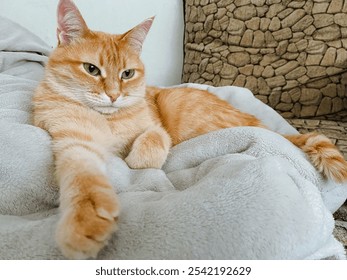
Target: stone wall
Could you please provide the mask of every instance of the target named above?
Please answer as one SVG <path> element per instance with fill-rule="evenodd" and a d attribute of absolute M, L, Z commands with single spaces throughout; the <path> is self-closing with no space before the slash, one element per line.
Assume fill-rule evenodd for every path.
<path fill-rule="evenodd" d="M 347 76 L 347 26 L 347 0 L 303 0 L 299 1 L 279 0 L 185 0 L 185 19 L 186 23 L 185 38 L 185 52 L 183 82 L 191 82 L 207 84 L 217 86 L 234 85 L 249 88 L 261 100 L 274 108 L 287 118 L 294 117 L 310 117 L 339 112 L 347 109 L 347 96 L 346 92 Z"/>

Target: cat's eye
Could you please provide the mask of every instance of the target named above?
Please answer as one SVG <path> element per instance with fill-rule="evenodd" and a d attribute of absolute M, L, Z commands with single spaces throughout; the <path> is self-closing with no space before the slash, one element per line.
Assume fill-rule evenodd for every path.
<path fill-rule="evenodd" d="M 93 76 L 97 76 L 100 75 L 101 72 L 100 72 L 99 68 L 92 64 L 88 63 L 84 63 L 83 66 L 87 73 Z"/>
<path fill-rule="evenodd" d="M 135 72 L 135 70 L 133 69 L 128 69 L 126 70 L 122 73 L 121 78 L 124 80 L 130 79 L 134 76 Z"/>

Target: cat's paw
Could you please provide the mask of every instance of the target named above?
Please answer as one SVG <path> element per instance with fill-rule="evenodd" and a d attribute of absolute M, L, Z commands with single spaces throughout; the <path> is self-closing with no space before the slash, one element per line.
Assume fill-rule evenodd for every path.
<path fill-rule="evenodd" d="M 135 169 L 141 169 L 150 168 L 161 169 L 167 158 L 171 144 L 171 139 L 167 132 L 161 127 L 152 127 L 139 136 L 134 142 L 130 152 L 125 160 L 129 167 Z"/>
<path fill-rule="evenodd" d="M 146 152 L 139 153 L 138 151 L 134 150 L 133 149 L 125 159 L 125 161 L 130 168 L 135 169 L 144 169 L 148 168 L 161 169 L 166 160 L 167 156 L 167 152 L 162 150 L 158 150 L 154 153 Z"/>
<path fill-rule="evenodd" d="M 117 197 L 112 189 L 99 189 L 86 195 L 68 209 L 64 209 L 60 222 L 59 221 L 56 236 L 56 240 L 64 256 L 70 259 L 81 259 L 96 258 L 98 253 L 106 244 L 111 235 L 116 231 L 119 212 L 119 206 Z"/>

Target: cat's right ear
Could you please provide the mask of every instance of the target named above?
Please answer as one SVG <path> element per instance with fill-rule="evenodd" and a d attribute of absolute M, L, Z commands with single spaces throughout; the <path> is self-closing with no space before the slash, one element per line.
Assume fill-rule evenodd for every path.
<path fill-rule="evenodd" d="M 88 28 L 80 12 L 72 0 L 60 0 L 58 5 L 57 12 L 57 16 L 58 24 L 57 31 L 58 45 L 65 45 L 69 44 L 73 41 L 83 36 L 88 29 Z"/>
<path fill-rule="evenodd" d="M 155 17 L 154 16 L 144 21 L 129 31 L 124 34 L 122 40 L 123 40 L 127 41 L 130 46 L 131 46 L 133 50 L 139 54 L 141 53 L 143 43 L 151 27 Z"/>

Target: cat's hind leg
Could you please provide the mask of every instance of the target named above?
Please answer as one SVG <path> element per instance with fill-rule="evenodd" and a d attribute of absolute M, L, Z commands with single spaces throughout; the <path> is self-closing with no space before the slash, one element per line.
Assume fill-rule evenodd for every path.
<path fill-rule="evenodd" d="M 153 168 L 160 169 L 165 162 L 171 145 L 171 139 L 169 135 L 164 128 L 158 126 L 148 129 L 137 138 L 136 139 L 133 144 L 129 155 L 124 159 L 130 168 L 139 169 L 149 168 Z"/>
<path fill-rule="evenodd" d="M 337 148 L 326 136 L 315 133 L 306 133 L 308 134 L 288 135 L 284 135 L 285 139 L 286 138 L 303 151 L 304 151 L 318 171 L 322 173 L 324 176 L 333 180 L 340 183 L 347 182 L 347 163 L 342 155 Z"/>

